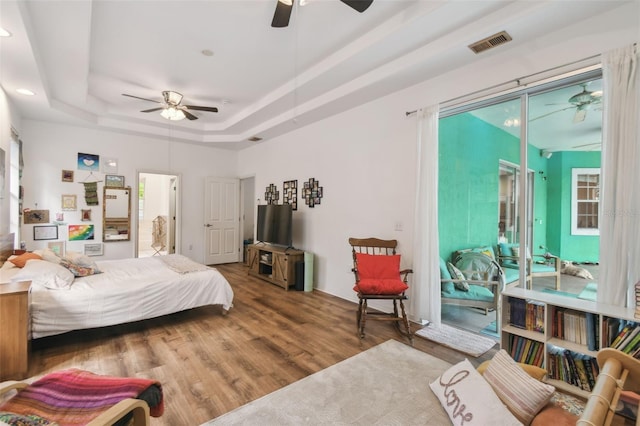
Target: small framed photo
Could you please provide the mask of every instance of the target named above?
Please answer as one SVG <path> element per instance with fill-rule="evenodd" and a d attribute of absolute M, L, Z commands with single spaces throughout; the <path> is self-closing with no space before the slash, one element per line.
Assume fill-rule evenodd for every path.
<path fill-rule="evenodd" d="M 81 209 L 81 220 L 84 221 L 91 221 L 91 209 Z"/>
<path fill-rule="evenodd" d="M 106 175 L 105 178 L 105 186 L 108 187 L 124 187 L 125 180 L 124 176 L 114 175 Z"/>
<path fill-rule="evenodd" d="M 58 239 L 58 225 L 50 225 L 48 226 L 33 226 L 33 240 L 54 240 Z"/>
<path fill-rule="evenodd" d="M 52 250 L 54 253 L 60 257 L 64 257 L 65 253 L 65 245 L 64 241 L 56 241 L 54 242 L 49 242 L 48 244 L 48 248 Z"/>
<path fill-rule="evenodd" d="M 62 170 L 61 177 L 62 182 L 73 182 L 74 180 L 74 171 L 70 170 Z"/>
<path fill-rule="evenodd" d="M 49 217 L 49 210 L 23 210 L 24 220 L 24 224 L 41 224 L 50 222 Z"/>
<path fill-rule="evenodd" d="M 103 244 L 101 243 L 92 243 L 90 244 L 85 244 L 84 247 L 84 254 L 88 256 L 102 256 L 103 254 Z"/>
<path fill-rule="evenodd" d="M 118 161 L 116 158 L 106 157 L 108 158 L 103 157 L 101 161 L 102 165 L 102 172 L 106 174 L 114 174 L 118 172 Z"/>
<path fill-rule="evenodd" d="M 63 194 L 61 197 L 62 210 L 65 211 L 76 211 L 77 209 L 77 195 L 71 194 Z"/>

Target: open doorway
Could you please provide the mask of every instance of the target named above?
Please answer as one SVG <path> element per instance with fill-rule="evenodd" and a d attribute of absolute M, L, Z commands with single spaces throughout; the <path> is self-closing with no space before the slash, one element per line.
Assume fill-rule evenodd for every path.
<path fill-rule="evenodd" d="M 137 257 L 145 257 L 175 253 L 177 212 L 178 186 L 178 176 L 170 174 L 139 172 L 138 177 Z"/>

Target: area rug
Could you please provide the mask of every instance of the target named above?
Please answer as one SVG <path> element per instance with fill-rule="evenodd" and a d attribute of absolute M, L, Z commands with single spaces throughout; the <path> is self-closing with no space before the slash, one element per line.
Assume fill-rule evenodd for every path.
<path fill-rule="evenodd" d="M 448 417 L 428 385 L 452 365 L 446 362 L 397 341 L 391 340 L 383 343 L 227 413 L 202 425 L 300 425 L 304 424 L 323 425 L 436 425 L 451 424 Z"/>
<path fill-rule="evenodd" d="M 496 321 L 493 321 L 488 325 L 481 330 L 480 331 L 481 333 L 495 338 L 499 338 L 499 336 L 496 325 Z"/>
<path fill-rule="evenodd" d="M 475 357 L 480 356 L 485 353 L 495 345 L 496 341 L 492 339 L 444 324 L 441 324 L 440 327 L 436 327 L 431 324 L 419 330 L 415 334 L 426 339 L 433 341 L 448 347 Z"/>
<path fill-rule="evenodd" d="M 578 298 L 587 300 L 592 301 L 597 301 L 597 283 L 588 283 L 582 291 L 578 296 Z"/>

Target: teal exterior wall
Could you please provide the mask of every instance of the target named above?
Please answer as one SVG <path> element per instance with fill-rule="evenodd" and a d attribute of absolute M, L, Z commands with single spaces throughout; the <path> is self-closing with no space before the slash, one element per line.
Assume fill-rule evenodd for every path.
<path fill-rule="evenodd" d="M 568 151 L 555 153 L 549 161 L 549 185 L 553 188 L 548 197 L 548 245 L 551 252 L 558 255 L 561 259 L 579 262 L 599 262 L 599 236 L 571 235 L 571 206 L 572 168 L 601 168 L 601 153 L 597 151 L 586 152 Z"/>
<path fill-rule="evenodd" d="M 441 119 L 439 123 L 439 200 L 438 204 L 440 256 L 448 261 L 452 252 L 459 249 L 490 245 L 496 248 L 498 232 L 498 211 L 499 160 L 503 159 L 515 163 L 519 162 L 519 139 L 469 114 L 465 113 Z"/>
<path fill-rule="evenodd" d="M 520 161 L 520 143 L 518 138 L 469 114 L 465 113 L 439 119 L 439 196 L 438 203 L 440 256 L 448 261 L 452 252 L 460 249 L 491 245 L 495 249 L 498 237 L 499 185 L 499 161 L 504 160 L 518 165 Z M 528 168 L 533 178 L 533 216 L 530 223 L 533 228 L 532 252 L 538 255 L 548 251 L 567 260 L 597 262 L 599 253 L 599 238 L 591 236 L 571 236 L 571 167 L 600 167 L 600 152 L 555 152 L 550 159 L 542 157 L 538 148 L 528 145 Z"/>

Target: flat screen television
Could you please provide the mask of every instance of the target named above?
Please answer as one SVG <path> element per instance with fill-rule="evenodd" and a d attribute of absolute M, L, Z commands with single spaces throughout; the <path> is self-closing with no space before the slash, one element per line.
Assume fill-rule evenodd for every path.
<path fill-rule="evenodd" d="M 292 247 L 292 206 L 288 204 L 279 205 L 271 204 L 269 205 L 259 205 L 257 215 L 257 241 L 289 247 Z"/>

